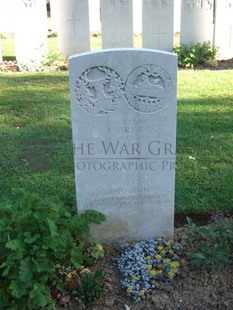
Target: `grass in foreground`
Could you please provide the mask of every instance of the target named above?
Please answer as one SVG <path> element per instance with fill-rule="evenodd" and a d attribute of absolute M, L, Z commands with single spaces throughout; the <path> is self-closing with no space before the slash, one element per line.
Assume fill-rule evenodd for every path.
<path fill-rule="evenodd" d="M 46 195 L 56 195 L 57 191 L 65 188 L 74 194 L 74 176 L 71 134 L 70 109 L 68 83 L 68 73 L 0 74 L 0 174 L 0 201 L 10 197 L 12 188 L 19 187 L 39 193 L 42 197 Z M 178 80 L 178 112 L 177 135 L 176 207 L 176 212 L 209 212 L 215 210 L 229 210 L 233 208 L 233 198 L 231 186 L 233 182 L 233 100 L 232 96 L 233 82 L 233 73 L 230 71 L 179 71 Z"/>

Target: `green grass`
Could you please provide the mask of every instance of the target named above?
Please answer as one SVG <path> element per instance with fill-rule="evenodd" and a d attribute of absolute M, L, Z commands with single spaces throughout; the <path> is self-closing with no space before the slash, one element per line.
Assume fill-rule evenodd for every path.
<path fill-rule="evenodd" d="M 229 209 L 233 210 L 233 195 L 232 191 L 233 177 L 233 100 L 232 94 L 233 84 L 233 71 L 179 71 L 178 82 L 178 115 L 177 138 L 177 162 L 176 185 L 176 207 L 178 211 L 201 211 L 221 209 Z M 190 160 L 189 156 L 196 158 L 196 160 Z"/>
<path fill-rule="evenodd" d="M 71 134 L 70 111 L 68 80 L 68 73 L 28 73 L 0 74 L 0 178 L 0 201 L 11 197 L 11 188 L 22 187 L 30 191 L 38 192 L 42 197 L 46 195 L 54 195 L 64 189 L 74 193 L 74 176 Z M 217 210 L 233 210 L 233 194 L 232 190 L 233 176 L 233 100 L 232 92 L 233 86 L 233 73 L 230 69 L 225 71 L 178 71 L 178 107 L 177 140 L 176 200 L 176 212 L 203 212 Z M 197 160 L 190 160 L 189 156 L 195 157 Z"/>
<path fill-rule="evenodd" d="M 14 39 L 12 37 L 12 33 L 5 33 L 1 35 L 3 35 L 2 42 L 2 54 L 4 59 L 6 60 L 10 60 L 15 59 Z M 54 53 L 58 54 L 58 41 L 57 37 L 53 37 L 48 39 L 48 49 L 50 54 L 54 54 Z M 98 50 L 102 48 L 102 40 L 101 36 L 91 36 L 90 43 L 91 50 Z M 133 41 L 133 47 L 138 48 L 142 47 L 142 39 L 141 35 L 138 34 L 134 36 Z M 175 36 L 175 42 L 177 45 L 177 36 Z"/>
<path fill-rule="evenodd" d="M 0 74 L 0 81 L 1 88 L 0 99 L 0 135 L 1 139 L 0 150 L 0 200 L 10 196 L 11 188 L 20 187 L 46 195 L 54 194 L 58 191 L 66 188 L 73 191 L 74 183 L 72 156 L 71 131 L 70 120 L 70 110 L 68 92 L 68 80 L 67 73 L 51 74 Z"/>

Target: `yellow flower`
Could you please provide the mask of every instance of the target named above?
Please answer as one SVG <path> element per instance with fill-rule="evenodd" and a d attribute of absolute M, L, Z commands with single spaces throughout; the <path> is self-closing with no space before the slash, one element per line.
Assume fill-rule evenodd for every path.
<path fill-rule="evenodd" d="M 157 275 L 162 274 L 162 270 L 154 270 L 154 269 L 150 271 L 150 275 L 154 276 Z"/>
<path fill-rule="evenodd" d="M 130 277 L 134 280 L 138 280 L 138 277 L 134 275 L 133 275 Z"/>
<path fill-rule="evenodd" d="M 166 242 L 166 245 L 169 247 L 171 247 L 171 243 L 170 242 Z"/>
<path fill-rule="evenodd" d="M 171 263 L 172 268 L 176 268 L 180 266 L 179 262 L 175 261 Z"/>
<path fill-rule="evenodd" d="M 163 246 L 159 246 L 156 248 L 160 251 L 163 250 Z"/>
<path fill-rule="evenodd" d="M 149 264 L 145 266 L 149 269 L 153 268 L 152 267 L 152 266 L 153 265 Z"/>
<path fill-rule="evenodd" d="M 147 257 L 146 255 L 146 259 L 150 260 L 152 258 L 149 254 Z"/>
<path fill-rule="evenodd" d="M 158 267 L 160 269 L 162 269 L 166 266 L 163 264 L 159 264 Z"/>
<path fill-rule="evenodd" d="M 163 239 L 164 238 L 161 237 L 157 238 L 157 241 L 162 241 Z"/>
<path fill-rule="evenodd" d="M 169 250 L 169 254 L 174 254 L 174 251 L 173 250 Z"/>
<path fill-rule="evenodd" d="M 168 276 L 169 278 L 173 278 L 175 273 L 173 269 L 168 272 Z"/>
<path fill-rule="evenodd" d="M 132 286 L 129 286 L 126 290 L 128 293 L 132 291 Z"/>
<path fill-rule="evenodd" d="M 159 251 L 162 253 L 160 254 L 165 254 L 167 252 L 164 250 Z"/>
<path fill-rule="evenodd" d="M 169 258 L 165 259 L 165 263 L 171 264 L 169 263 L 171 263 L 171 259 L 167 259 Z"/>
<path fill-rule="evenodd" d="M 156 276 L 157 271 L 155 270 L 150 270 L 150 275 L 154 276 L 155 274 Z"/>

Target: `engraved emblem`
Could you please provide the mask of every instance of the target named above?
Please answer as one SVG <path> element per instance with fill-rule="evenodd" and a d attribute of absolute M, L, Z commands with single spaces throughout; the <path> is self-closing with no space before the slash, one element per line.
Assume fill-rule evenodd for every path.
<path fill-rule="evenodd" d="M 140 112 L 147 113 L 155 112 L 160 110 L 166 106 L 170 97 L 172 93 L 172 82 L 170 77 L 167 72 L 163 69 L 155 65 L 143 65 L 133 70 L 131 74 L 127 78 L 125 90 L 126 96 L 131 107 Z"/>
<path fill-rule="evenodd" d="M 82 109 L 91 114 L 96 115 L 105 115 L 111 112 L 113 112 L 118 102 L 123 98 L 124 94 L 124 85 L 121 78 L 115 71 L 110 68 L 101 66 L 89 68 L 81 74 L 76 83 L 75 92 L 75 96 L 78 104 Z"/>

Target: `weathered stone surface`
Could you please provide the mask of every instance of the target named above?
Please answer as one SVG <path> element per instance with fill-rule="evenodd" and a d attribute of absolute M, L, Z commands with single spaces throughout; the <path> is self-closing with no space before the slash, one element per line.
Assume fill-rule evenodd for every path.
<path fill-rule="evenodd" d="M 142 3 L 143 7 L 142 29 L 142 39 L 143 47 L 148 48 L 152 48 L 171 52 L 173 49 L 173 42 L 174 32 L 173 28 L 174 22 L 174 0 L 157 1 L 159 0 L 144 0 Z"/>
<path fill-rule="evenodd" d="M 215 6 L 216 4 L 215 17 L 215 38 L 214 42 L 217 47 L 219 48 L 219 52 L 218 59 L 229 59 L 233 57 L 233 0 L 217 0 Z"/>
<path fill-rule="evenodd" d="M 176 83 L 177 59 L 174 54 L 150 50 L 114 49 L 71 57 L 69 66 L 70 74 L 70 88 L 75 167 L 76 187 L 78 210 L 95 209 L 105 214 L 107 218 L 106 222 L 97 227 L 93 227 L 92 235 L 102 241 L 112 241 L 137 240 L 164 235 L 168 238 L 172 238 L 173 228 L 175 165 L 176 131 Z"/>
<path fill-rule="evenodd" d="M 57 8 L 58 10 L 58 36 L 59 50 L 63 55 L 68 56 L 79 53 L 89 51 L 90 49 L 89 23 L 88 1 L 84 0 L 58 0 Z"/>
<path fill-rule="evenodd" d="M 133 47 L 133 27 L 132 4 L 132 0 L 101 0 L 100 3 L 101 12 L 102 32 L 102 48 L 126 47 Z"/>
<path fill-rule="evenodd" d="M 15 2 L 15 9 L 16 15 L 14 36 L 15 42 L 15 47 L 16 57 L 18 64 L 31 70 L 36 70 L 40 68 L 47 56 L 47 21 L 46 0 L 19 0 Z"/>
<path fill-rule="evenodd" d="M 209 40 L 212 44 L 213 38 L 213 20 L 214 0 L 182 0 L 181 13 L 181 44 L 198 43 L 202 43 Z"/>

